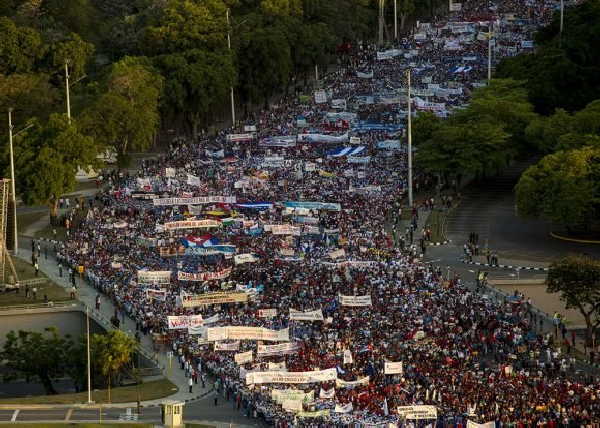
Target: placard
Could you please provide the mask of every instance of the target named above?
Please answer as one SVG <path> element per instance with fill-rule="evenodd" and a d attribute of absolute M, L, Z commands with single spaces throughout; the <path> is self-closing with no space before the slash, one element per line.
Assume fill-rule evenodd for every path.
<path fill-rule="evenodd" d="M 185 295 L 181 297 L 183 307 L 188 308 L 216 304 L 229 303 L 246 302 L 248 299 L 248 294 L 244 292 L 239 292 L 223 292 L 207 293 L 199 295 Z"/>

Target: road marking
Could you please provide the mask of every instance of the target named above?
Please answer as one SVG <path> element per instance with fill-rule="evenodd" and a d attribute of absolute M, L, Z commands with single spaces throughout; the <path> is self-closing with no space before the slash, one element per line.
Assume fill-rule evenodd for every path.
<path fill-rule="evenodd" d="M 13 413 L 11 420 L 11 422 L 15 422 L 20 411 L 19 409 L 16 409 Z"/>
<path fill-rule="evenodd" d="M 73 409 L 71 408 L 72 409 L 68 409 L 68 410 L 65 417 L 65 421 L 69 421 L 72 414 L 73 413 Z"/>

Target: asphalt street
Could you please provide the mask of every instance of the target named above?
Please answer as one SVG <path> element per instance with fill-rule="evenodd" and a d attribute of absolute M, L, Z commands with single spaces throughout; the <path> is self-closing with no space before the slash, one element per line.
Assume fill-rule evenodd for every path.
<path fill-rule="evenodd" d="M 538 261 L 548 261 L 572 252 L 586 253 L 600 257 L 600 245 L 571 243 L 552 238 L 549 234 L 553 226 L 546 222 L 519 218 L 516 214 L 515 198 L 513 190 L 521 173 L 532 163 L 523 161 L 514 164 L 501 175 L 487 179 L 483 182 L 471 184 L 464 189 L 461 205 L 448 217 L 447 230 L 448 237 L 456 245 L 462 246 L 471 232 L 479 233 L 479 244 L 482 249 L 487 245 L 490 249 L 498 252 L 501 258 Z"/>

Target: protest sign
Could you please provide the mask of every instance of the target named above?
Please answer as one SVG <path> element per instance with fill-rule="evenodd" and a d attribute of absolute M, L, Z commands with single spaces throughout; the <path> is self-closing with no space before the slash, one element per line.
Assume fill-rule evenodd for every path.
<path fill-rule="evenodd" d="M 261 357 L 274 356 L 278 356 L 292 354 L 297 353 L 299 349 L 299 344 L 296 342 L 290 342 L 286 343 L 273 345 L 257 345 L 257 356 Z"/>
<path fill-rule="evenodd" d="M 384 361 L 384 373 L 387 374 L 403 374 L 403 363 L 402 361 L 398 362 L 390 362 L 386 361 L 385 363 Z"/>
<path fill-rule="evenodd" d="M 138 279 L 139 284 L 169 284 L 171 279 L 171 271 L 152 271 L 139 270 L 137 271 Z"/>
<path fill-rule="evenodd" d="M 238 353 L 234 355 L 234 361 L 238 364 L 242 365 L 243 364 L 248 363 L 253 361 L 253 352 L 251 351 L 246 351 L 248 352 Z"/>
<path fill-rule="evenodd" d="M 217 272 L 205 272 L 191 273 L 180 271 L 178 271 L 178 280 L 183 281 L 204 281 L 226 279 L 230 274 L 233 268 L 226 268 L 222 270 Z"/>
<path fill-rule="evenodd" d="M 277 309 L 259 309 L 258 312 L 258 317 L 261 318 L 272 318 L 276 316 L 277 316 Z"/>
<path fill-rule="evenodd" d="M 183 315 L 179 316 L 167 316 L 168 325 L 168 329 L 186 329 L 190 328 L 194 329 L 203 325 L 203 320 L 202 315 Z"/>
<path fill-rule="evenodd" d="M 371 297 L 370 295 L 356 296 L 349 296 L 339 295 L 340 304 L 343 306 L 357 307 L 370 306 L 372 305 Z"/>
<path fill-rule="evenodd" d="M 199 295 L 185 295 L 181 297 L 182 302 L 182 306 L 186 308 L 195 307 L 206 305 L 229 303 L 246 302 L 248 299 L 248 294 L 244 292 L 233 291 L 231 292 L 221 292 L 207 293 Z"/>
<path fill-rule="evenodd" d="M 290 320 L 307 321 L 324 321 L 322 310 L 320 309 L 312 311 L 308 311 L 304 312 L 300 311 L 290 308 L 289 317 Z"/>
<path fill-rule="evenodd" d="M 435 406 L 427 405 L 417 405 L 415 406 L 401 406 L 397 407 L 397 411 L 399 416 L 408 420 L 436 419 L 437 419 L 437 409 Z"/>
<path fill-rule="evenodd" d="M 331 381 L 337 379 L 337 372 L 335 368 L 322 370 L 303 372 L 280 372 L 276 371 L 256 372 L 251 372 L 246 374 L 246 384 L 252 384 L 277 383 L 293 384 L 315 383 Z"/>

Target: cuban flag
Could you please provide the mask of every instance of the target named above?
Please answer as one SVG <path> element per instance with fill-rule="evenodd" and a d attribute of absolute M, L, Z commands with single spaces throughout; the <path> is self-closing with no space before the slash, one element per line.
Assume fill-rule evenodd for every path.
<path fill-rule="evenodd" d="M 209 234 L 206 235 L 198 236 L 191 235 L 181 240 L 185 248 L 190 248 L 201 247 L 206 248 L 214 246 L 219 244 L 219 240 L 215 237 Z"/>
<path fill-rule="evenodd" d="M 358 146 L 356 147 L 343 147 L 332 150 L 327 152 L 327 155 L 333 157 L 351 156 L 355 156 L 364 151 L 365 147 L 366 146 Z"/>
<path fill-rule="evenodd" d="M 464 73 L 468 72 L 472 70 L 472 67 L 470 66 L 458 66 L 451 69 L 452 74 L 453 73 Z"/>

